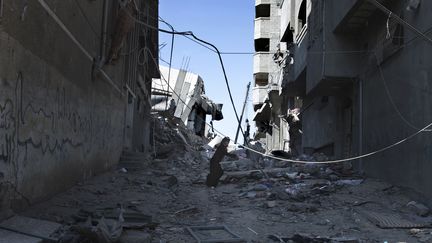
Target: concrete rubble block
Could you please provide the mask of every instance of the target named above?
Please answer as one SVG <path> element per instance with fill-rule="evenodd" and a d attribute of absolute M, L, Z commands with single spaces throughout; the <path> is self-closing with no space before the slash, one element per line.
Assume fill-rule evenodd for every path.
<path fill-rule="evenodd" d="M 267 208 L 274 208 L 277 204 L 277 202 L 275 201 L 267 201 L 265 205 Z"/>
<path fill-rule="evenodd" d="M 336 186 L 337 185 L 342 185 L 357 186 L 361 184 L 364 180 L 362 179 L 345 179 L 347 180 L 343 179 L 345 180 L 341 180 L 335 181 Z"/>
<path fill-rule="evenodd" d="M 313 213 L 318 211 L 318 207 L 319 205 L 308 203 L 291 203 L 286 207 L 287 211 L 295 212 L 308 213 Z"/>
<path fill-rule="evenodd" d="M 235 170 L 242 171 L 252 169 L 254 164 L 253 161 L 252 161 L 248 159 L 238 159 L 240 160 L 225 161 L 220 163 L 224 171 L 237 171 Z"/>
<path fill-rule="evenodd" d="M 119 243 L 150 243 L 152 242 L 152 238 L 151 234 L 145 232 L 134 230 L 128 230 L 123 233 L 118 242 Z"/>
<path fill-rule="evenodd" d="M 56 234 L 62 225 L 57 223 L 49 221 L 42 220 L 21 216 L 15 216 L 1 222 L 0 225 L 3 229 L 7 229 L 11 231 L 20 232 L 29 236 L 32 236 L 36 238 L 46 239 L 50 239 L 56 241 L 57 241 L 59 236 Z"/>
<path fill-rule="evenodd" d="M 0 229 L 0 243 L 43 243 L 43 240 L 39 238 L 29 236 L 13 232 L 8 230 L 4 230 Z"/>
<path fill-rule="evenodd" d="M 430 210 L 429 208 L 422 204 L 414 201 L 411 201 L 406 205 L 408 209 L 409 209 L 413 212 L 417 214 L 418 216 L 425 217 L 429 214 Z"/>
<path fill-rule="evenodd" d="M 166 176 L 162 177 L 162 181 L 163 181 L 165 186 L 169 188 L 173 187 L 173 186 L 178 184 L 178 178 L 173 175 L 168 175 L 170 176 Z"/>
<path fill-rule="evenodd" d="M 270 188 L 266 185 L 262 184 L 256 184 L 252 189 L 252 190 L 257 191 L 265 191 L 269 189 Z"/>

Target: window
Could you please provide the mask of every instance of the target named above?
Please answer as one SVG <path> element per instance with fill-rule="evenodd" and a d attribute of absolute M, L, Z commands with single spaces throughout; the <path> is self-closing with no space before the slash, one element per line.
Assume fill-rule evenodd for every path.
<path fill-rule="evenodd" d="M 268 38 L 258 38 L 260 39 L 255 39 L 254 46 L 255 44 L 255 51 L 258 52 L 269 52 L 270 50 L 270 39 Z"/>
<path fill-rule="evenodd" d="M 259 4 L 261 5 L 257 5 L 255 8 L 256 11 L 255 18 L 266 17 L 270 17 L 270 4 Z"/>
<path fill-rule="evenodd" d="M 255 84 L 259 86 L 263 86 L 268 85 L 269 79 L 269 73 L 258 73 L 254 75 Z"/>

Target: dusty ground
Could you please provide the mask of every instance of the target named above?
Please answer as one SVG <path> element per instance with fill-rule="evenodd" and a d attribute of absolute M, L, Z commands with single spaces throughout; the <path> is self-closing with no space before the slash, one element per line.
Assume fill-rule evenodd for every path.
<path fill-rule="evenodd" d="M 246 173 L 235 178 L 229 177 L 215 188 L 209 188 L 203 183 L 209 166 L 208 158 L 199 146 L 187 146 L 184 152 L 176 150 L 175 154 L 163 159 L 146 160 L 143 168 L 126 171 L 117 169 L 76 186 L 46 202 L 33 206 L 22 215 L 59 222 L 65 225 L 65 230 L 71 229 L 67 226 L 83 224 L 88 215 L 102 210 L 122 208 L 128 211 L 138 212 L 152 216 L 152 224 L 135 228 L 152 236 L 152 242 L 196 242 L 185 229 L 189 226 L 225 225 L 248 242 L 285 242 L 272 240 L 268 235 L 273 235 L 290 238 L 298 234 L 309 237 L 290 242 L 327 242 L 310 240 L 317 236 L 332 238 L 341 242 L 432 242 L 431 230 L 411 227 L 400 229 L 384 229 L 377 226 L 368 216 L 374 212 L 402 218 L 413 222 L 431 224 L 431 217 L 419 217 L 405 205 L 410 201 L 401 189 L 373 179 L 363 180 L 340 167 L 294 166 L 284 163 L 274 163 L 272 167 L 282 167 L 267 178 L 258 172 Z M 229 162 L 225 168 L 232 170 L 242 170 L 253 169 L 254 164 L 240 162 L 238 166 L 235 162 Z M 361 183 L 358 185 L 348 185 L 347 183 Z M 84 239 L 74 238 L 77 243 Z M 70 236 L 64 241 L 73 241 Z M 357 179 L 353 181 L 343 181 L 348 179 Z"/>

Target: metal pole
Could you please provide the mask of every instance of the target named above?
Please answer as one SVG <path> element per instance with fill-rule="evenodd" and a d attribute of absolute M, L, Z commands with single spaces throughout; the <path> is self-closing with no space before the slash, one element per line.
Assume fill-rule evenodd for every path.
<path fill-rule="evenodd" d="M 234 143 L 237 144 L 238 136 L 241 126 L 241 124 L 244 112 L 246 106 L 249 93 L 249 89 L 250 89 L 251 82 L 249 82 L 247 86 L 247 89 L 245 99 L 242 110 L 238 125 L 238 126 L 235 138 Z M 244 139 L 246 139 L 245 137 Z"/>

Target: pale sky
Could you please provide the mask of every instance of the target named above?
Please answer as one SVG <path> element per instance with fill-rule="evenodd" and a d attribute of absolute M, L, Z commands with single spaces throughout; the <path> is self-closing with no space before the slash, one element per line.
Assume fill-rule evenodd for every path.
<path fill-rule="evenodd" d="M 196 36 L 217 46 L 221 52 L 253 52 L 254 2 L 249 0 L 160 0 L 159 9 L 159 15 L 178 31 L 193 31 Z M 234 140 L 237 123 L 229 98 L 222 71 L 217 54 L 181 36 L 176 36 L 174 41 L 173 68 L 179 68 L 186 65 L 184 59 L 191 58 L 186 69 L 201 76 L 205 83 L 206 95 L 215 102 L 224 104 L 223 108 L 224 120 L 214 123 L 216 128 Z M 253 55 L 222 55 L 237 111 L 240 115 L 245 96 L 247 83 L 251 81 L 253 86 Z M 167 44 L 161 50 L 160 56 L 164 61 L 169 61 L 171 41 L 171 35 L 160 33 L 159 44 Z M 246 112 L 252 126 L 253 111 L 250 91 L 248 106 Z M 170 30 L 165 24 L 160 23 L 160 28 Z M 159 61 L 161 65 L 166 65 L 163 61 Z M 251 134 L 254 132 L 252 127 Z"/>

